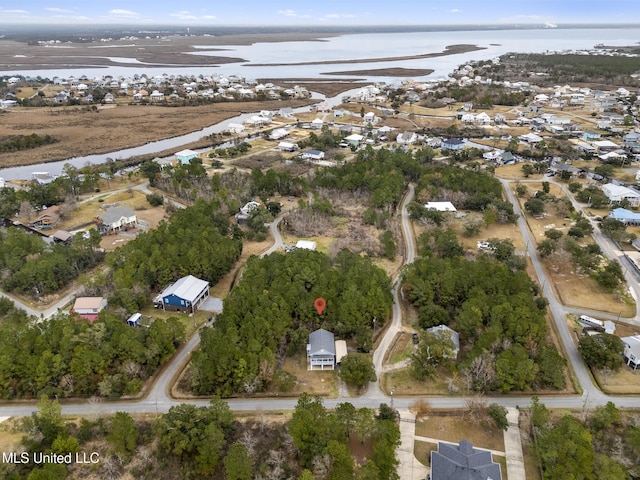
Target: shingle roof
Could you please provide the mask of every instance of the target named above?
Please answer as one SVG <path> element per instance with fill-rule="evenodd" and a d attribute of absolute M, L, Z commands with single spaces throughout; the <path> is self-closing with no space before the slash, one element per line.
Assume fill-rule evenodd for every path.
<path fill-rule="evenodd" d="M 323 329 L 319 329 L 309 334 L 309 344 L 310 346 L 309 355 L 335 355 L 335 349 L 334 334 Z"/>
<path fill-rule="evenodd" d="M 103 224 L 108 225 L 118 221 L 123 217 L 131 217 L 136 216 L 132 208 L 126 205 L 118 207 L 113 207 L 108 209 L 103 213 L 99 214 L 98 216 L 101 220 Z"/>
<path fill-rule="evenodd" d="M 432 475 L 432 480 L 502 480 L 500 466 L 492 461 L 491 452 L 480 450 L 473 448 L 470 442 L 464 440 L 458 445 L 440 442 L 438 446 L 438 451 L 432 451 L 431 455 Z"/>
<path fill-rule="evenodd" d="M 189 276 L 183 277 L 165 289 L 162 293 L 162 298 L 173 294 L 180 298 L 190 302 L 194 302 L 202 291 L 209 286 L 209 282 L 197 278 L 191 275 L 187 275 Z"/>

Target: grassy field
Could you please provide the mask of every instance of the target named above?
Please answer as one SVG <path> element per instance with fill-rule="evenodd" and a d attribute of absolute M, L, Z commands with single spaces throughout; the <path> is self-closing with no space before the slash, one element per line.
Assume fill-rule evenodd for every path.
<path fill-rule="evenodd" d="M 457 443 L 462 440 L 467 440 L 472 443 L 474 447 L 488 449 L 503 452 L 505 451 L 503 431 L 492 425 L 474 425 L 472 421 L 465 415 L 456 414 L 458 415 L 431 415 L 426 419 L 417 421 L 415 429 L 416 436 L 431 438 L 452 443 Z"/>

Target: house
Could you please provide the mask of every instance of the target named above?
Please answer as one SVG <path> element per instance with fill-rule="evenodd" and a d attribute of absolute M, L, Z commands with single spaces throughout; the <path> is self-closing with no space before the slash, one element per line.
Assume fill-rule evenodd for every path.
<path fill-rule="evenodd" d="M 352 134 L 348 136 L 343 139 L 352 146 L 357 147 L 364 140 L 364 136 L 357 134 Z"/>
<path fill-rule="evenodd" d="M 640 225 L 640 214 L 631 211 L 623 208 L 616 208 L 607 216 L 619 221 L 627 225 L 631 225 L 636 226 Z"/>
<path fill-rule="evenodd" d="M 439 337 L 445 335 L 449 335 L 455 347 L 454 352 L 451 358 L 455 359 L 458 355 L 460 347 L 459 336 L 458 332 L 455 331 L 445 325 L 439 325 L 432 327 L 428 328 L 426 331 L 435 335 Z"/>
<path fill-rule="evenodd" d="M 470 442 L 463 440 L 458 445 L 441 442 L 438 443 L 438 450 L 431 451 L 431 480 L 502 480 L 500 465 L 493 462 L 491 452 L 474 448 Z"/>
<path fill-rule="evenodd" d="M 285 152 L 294 152 L 298 149 L 298 145 L 294 143 L 288 142 L 280 142 L 278 145 L 279 150 Z"/>
<path fill-rule="evenodd" d="M 625 346 L 624 351 L 624 360 L 627 365 L 635 370 L 640 366 L 640 335 L 635 335 L 627 337 L 622 337 L 621 340 Z"/>
<path fill-rule="evenodd" d="M 45 185 L 51 183 L 55 180 L 56 177 L 52 175 L 48 172 L 32 172 L 32 178 L 38 183 L 42 185 Z"/>
<path fill-rule="evenodd" d="M 313 150 L 308 150 L 302 153 L 301 156 L 302 159 L 313 160 L 320 160 L 324 159 L 325 155 L 325 153 L 321 151 L 311 149 Z"/>
<path fill-rule="evenodd" d="M 322 370 L 327 369 L 332 370 L 335 368 L 336 354 L 334 334 L 324 329 L 319 329 L 309 334 L 309 342 L 307 345 L 307 350 L 308 370 L 320 369 Z"/>
<path fill-rule="evenodd" d="M 278 128 L 273 130 L 269 136 L 270 141 L 271 140 L 280 140 L 285 137 L 289 136 L 289 131 L 283 128 Z"/>
<path fill-rule="evenodd" d="M 278 116 L 282 117 L 283 118 L 292 118 L 294 112 L 292 108 L 288 107 L 283 107 L 285 108 L 281 108 L 278 112 Z"/>
<path fill-rule="evenodd" d="M 324 124 L 324 123 L 322 119 L 317 118 L 313 120 L 310 125 L 312 129 L 321 130 Z"/>
<path fill-rule="evenodd" d="M 186 165 L 184 164 L 189 164 L 191 159 L 196 158 L 198 158 L 198 153 L 194 151 L 189 149 L 185 149 L 175 154 L 176 158 L 180 161 L 181 164 Z"/>
<path fill-rule="evenodd" d="M 159 90 L 153 90 L 149 97 L 151 102 L 158 103 L 164 101 L 164 95 L 163 93 L 158 91 Z"/>
<path fill-rule="evenodd" d="M 397 143 L 399 143 L 405 145 L 409 145 L 415 143 L 417 139 L 417 134 L 414 132 L 405 131 L 397 136 L 396 139 Z"/>
<path fill-rule="evenodd" d="M 167 286 L 161 293 L 154 298 L 154 307 L 161 308 L 166 311 L 175 311 L 189 313 L 194 313 L 201 302 L 209 296 L 209 282 L 197 278 L 191 275 L 188 275 Z"/>
<path fill-rule="evenodd" d="M 304 249 L 314 251 L 317 249 L 317 244 L 315 241 L 299 240 L 296 244 L 296 248 L 299 249 Z"/>
<path fill-rule="evenodd" d="M 125 205 L 123 206 L 107 208 L 104 213 L 99 214 L 95 218 L 99 230 L 101 234 L 106 234 L 118 232 L 122 230 L 127 230 L 130 228 L 134 228 L 137 224 L 137 216 L 131 207 Z"/>
<path fill-rule="evenodd" d="M 518 138 L 521 140 L 531 144 L 540 142 L 544 139 L 543 138 L 539 136 L 532 133 L 529 133 L 524 135 L 520 135 Z"/>
<path fill-rule="evenodd" d="M 71 312 L 79 316 L 88 320 L 91 324 L 97 319 L 99 312 L 103 310 L 107 305 L 107 300 L 102 297 L 77 297 L 71 310 Z"/>
<path fill-rule="evenodd" d="M 455 207 L 452 203 L 447 201 L 448 202 L 429 202 L 424 205 L 425 208 L 429 210 L 436 210 L 442 212 L 455 212 L 457 211 Z"/>
<path fill-rule="evenodd" d="M 593 141 L 598 140 L 601 136 L 602 135 L 598 133 L 590 130 L 588 131 L 583 132 L 581 138 L 586 141 Z"/>
<path fill-rule="evenodd" d="M 245 128 L 242 124 L 233 123 L 229 123 L 227 127 L 227 131 L 234 134 L 238 134 L 244 132 Z"/>
<path fill-rule="evenodd" d="M 615 143 L 608 140 L 604 140 L 600 141 L 594 141 L 593 144 L 598 150 L 599 153 L 603 153 L 610 152 L 616 150 L 617 150 L 621 147 Z"/>
<path fill-rule="evenodd" d="M 450 138 L 442 142 L 441 149 L 446 150 L 457 151 L 463 149 L 466 143 L 462 140 L 457 138 Z"/>
<path fill-rule="evenodd" d="M 611 183 L 609 183 L 602 186 L 602 190 L 605 195 L 609 200 L 610 203 L 618 203 L 624 200 L 628 201 L 632 205 L 637 207 L 640 203 L 640 193 L 629 188 Z"/>
<path fill-rule="evenodd" d="M 35 219 L 29 225 L 33 227 L 40 228 L 45 228 L 50 229 L 51 225 L 55 225 L 59 221 L 60 217 L 60 206 L 54 205 L 41 211 Z"/>

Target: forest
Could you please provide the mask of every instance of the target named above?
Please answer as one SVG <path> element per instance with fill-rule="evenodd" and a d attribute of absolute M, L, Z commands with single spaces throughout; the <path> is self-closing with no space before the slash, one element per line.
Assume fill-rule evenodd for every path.
<path fill-rule="evenodd" d="M 536 84 L 542 86 L 563 84 L 586 83 L 592 84 L 597 83 L 620 86 L 637 86 L 639 82 L 630 75 L 640 72 L 640 59 L 636 57 L 605 55 L 551 54 L 532 54 L 510 53 L 501 57 L 499 64 L 489 66 L 489 76 L 494 80 L 508 79 L 513 82 L 523 78 L 528 79 L 528 72 L 545 72 L 546 76 L 536 76 Z"/>
<path fill-rule="evenodd" d="M 611 401 L 592 410 L 585 410 L 580 414 L 558 414 L 549 410 L 534 396 L 531 407 L 530 418 L 535 449 L 545 480 L 563 480 L 569 478 L 589 480 L 628 480 L 638 477 L 638 459 L 640 455 L 640 435 L 639 418 L 636 413 L 620 411 Z"/>
<path fill-rule="evenodd" d="M 141 233 L 132 241 L 107 255 L 106 263 L 111 269 L 111 279 L 103 279 L 101 288 L 97 288 L 95 293 L 104 294 L 108 292 L 110 305 L 123 307 L 127 313 L 133 313 L 149 302 L 148 294 L 163 288 L 169 283 L 187 275 L 193 275 L 214 284 L 228 272 L 239 257 L 242 250 L 241 239 L 233 237 L 227 216 L 221 213 L 217 202 L 198 200 L 192 207 L 181 209 L 174 214 L 169 221 L 162 221 L 157 229 Z"/>
<path fill-rule="evenodd" d="M 548 337 L 548 328 L 545 321 L 546 303 L 538 288 L 511 255 L 499 255 L 501 249 L 490 255 L 484 254 L 473 260 L 464 259 L 464 250 L 451 232 L 437 229 L 437 234 L 424 235 L 419 240 L 422 257 L 406 269 L 403 279 L 403 290 L 417 312 L 420 326 L 424 328 L 443 324 L 460 333 L 460 351 L 456 367 L 469 389 L 477 391 L 525 391 L 548 388 L 559 389 L 564 387 L 564 367 L 566 363 Z M 427 363 L 421 353 L 431 339 L 421 337 L 415 361 L 424 368 L 413 372 L 417 378 L 432 377 L 436 372 L 433 355 Z"/>
<path fill-rule="evenodd" d="M 280 415 L 274 421 L 266 415 L 238 419 L 225 402 L 215 398 L 205 406 L 182 404 L 171 407 L 167 413 L 153 416 L 136 416 L 123 412 L 107 416 L 99 414 L 69 422 L 62 416 L 60 403 L 45 396 L 41 398 L 32 416 L 11 421 L 13 430 L 24 434 L 20 450 L 28 453 L 49 452 L 60 454 L 88 452 L 98 454 L 97 464 L 24 464 L 0 463 L 0 476 L 7 480 L 76 480 L 88 478 L 153 478 L 157 480 L 193 479 L 238 480 L 399 480 L 395 451 L 400 442 L 397 411 L 382 403 L 378 409 L 363 408 L 357 409 L 350 403 L 340 403 L 333 413 L 327 410 L 320 399 L 303 394 L 291 416 L 285 422 Z"/>
<path fill-rule="evenodd" d="M 92 230 L 90 235 L 87 239 L 81 234 L 74 236 L 68 244 L 46 243 L 41 236 L 24 232 L 17 228 L 9 228 L 0 232 L 0 283 L 3 289 L 9 292 L 15 292 L 29 295 L 37 298 L 57 291 L 64 287 L 81 274 L 98 265 L 105 256 L 98 248 L 100 240 L 100 236 L 96 230 Z"/>
<path fill-rule="evenodd" d="M 60 314 L 43 321 L 28 317 L 22 310 L 16 308 L 7 300 L 0 298 L 0 397 L 5 399 L 26 398 L 36 398 L 42 395 L 61 398 L 98 396 L 111 398 L 138 393 L 149 376 L 172 355 L 185 336 L 184 328 L 178 319 L 155 320 L 149 328 L 133 328 L 105 310 L 93 324 L 81 318 Z"/>
<path fill-rule="evenodd" d="M 60 140 L 48 135 L 41 136 L 33 132 L 31 135 L 17 135 L 5 137 L 0 137 L 0 154 L 35 148 L 39 146 L 55 143 Z"/>
<path fill-rule="evenodd" d="M 224 312 L 217 317 L 215 328 L 204 330 L 201 335 L 201 348 L 192 354 L 191 385 L 194 393 L 227 396 L 239 393 L 251 393 L 264 390 L 271 384 L 286 355 L 303 354 L 309 333 L 321 327 L 333 332 L 337 338 L 347 339 L 354 338 L 360 350 L 369 351 L 372 345 L 373 320 L 378 319 L 378 327 L 383 324 L 391 313 L 392 298 L 390 281 L 385 272 L 374 265 L 368 257 L 361 257 L 343 249 L 333 260 L 318 251 L 295 250 L 286 254 L 275 253 L 263 258 L 251 257 L 243 272 L 241 281 L 224 301 Z M 325 298 L 327 307 L 319 316 L 313 305 L 317 297 Z"/>

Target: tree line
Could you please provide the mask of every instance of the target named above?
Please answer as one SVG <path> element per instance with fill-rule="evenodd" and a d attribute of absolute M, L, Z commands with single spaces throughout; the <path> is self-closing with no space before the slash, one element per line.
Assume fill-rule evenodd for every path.
<path fill-rule="evenodd" d="M 192 355 L 192 387 L 195 393 L 228 396 L 239 392 L 250 393 L 268 388 L 286 356 L 303 352 L 310 332 L 321 327 L 335 333 L 338 338 L 354 338 L 362 350 L 369 351 L 372 345 L 372 329 L 376 318 L 379 328 L 391 312 L 392 299 L 389 279 L 383 270 L 373 265 L 371 259 L 353 254 L 345 250 L 339 253 L 334 260 L 319 252 L 296 250 L 286 254 L 275 253 L 263 258 L 250 257 L 243 272 L 241 281 L 224 301 L 224 309 L 217 319 L 215 328 L 204 330 L 201 335 L 201 348 Z M 317 297 L 326 298 L 327 306 L 322 315 L 318 315 L 313 305 Z"/>
<path fill-rule="evenodd" d="M 184 326 L 175 318 L 154 321 L 149 328 L 133 328 L 105 310 L 93 324 L 79 317 L 59 314 L 42 322 L 30 317 L 5 299 L 0 306 L 0 397 L 7 399 L 22 398 L 36 398 L 43 395 L 61 397 L 91 396 L 112 397 L 135 394 L 141 390 L 144 381 L 175 352 L 176 347 L 185 339 Z"/>
<path fill-rule="evenodd" d="M 35 133 L 28 135 L 14 135 L 0 138 L 0 153 L 5 153 L 36 148 L 37 147 L 58 142 L 59 140 L 47 134 L 48 135 L 41 136 Z"/>
<path fill-rule="evenodd" d="M 56 292 L 77 278 L 80 274 L 89 270 L 99 264 L 105 256 L 98 248 L 101 236 L 94 229 L 86 239 L 82 234 L 75 234 L 68 244 L 46 243 L 41 236 L 24 232 L 17 228 L 9 228 L 4 231 L 0 230 L 0 269 L 3 273 L 0 281 L 3 289 L 9 292 L 16 292 L 38 297 Z"/>
<path fill-rule="evenodd" d="M 185 403 L 171 407 L 168 412 L 152 418 L 135 416 L 122 412 L 107 416 L 97 415 L 75 421 L 66 420 L 62 415 L 60 403 L 42 395 L 34 414 L 13 422 L 14 431 L 24 434 L 18 451 L 26 453 L 30 462 L 0 463 L 0 477 L 9 480 L 59 480 L 92 476 L 106 479 L 123 477 L 171 480 L 178 478 L 226 480 L 273 480 L 277 479 L 302 480 L 398 480 L 396 451 L 400 443 L 397 411 L 384 404 L 377 409 L 367 408 L 356 409 L 351 403 L 340 403 L 333 412 L 327 411 L 320 399 L 303 393 L 289 421 L 283 422 L 264 418 L 238 419 L 225 402 L 215 398 L 203 407 Z M 94 464 L 35 463 L 33 455 L 45 452 L 63 455 L 79 453 L 80 459 L 95 460 Z"/>

